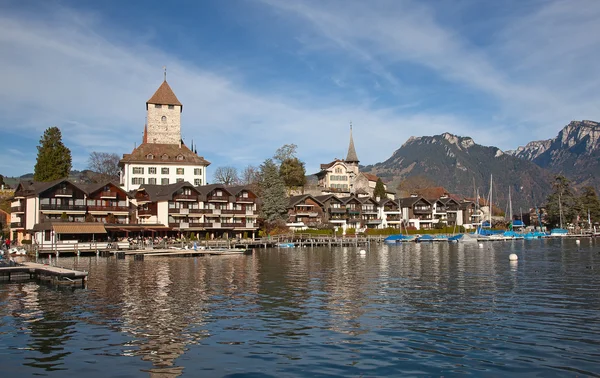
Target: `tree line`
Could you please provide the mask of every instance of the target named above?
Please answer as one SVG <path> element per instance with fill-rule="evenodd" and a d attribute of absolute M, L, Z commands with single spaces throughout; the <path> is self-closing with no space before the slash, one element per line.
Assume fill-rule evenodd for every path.
<path fill-rule="evenodd" d="M 600 202 L 595 189 L 591 186 L 581 187 L 579 196 L 571 186 L 571 181 L 561 175 L 556 175 L 552 187 L 552 193 L 546 198 L 545 213 L 545 222 L 548 226 L 553 227 L 567 226 L 569 224 L 584 228 L 591 227 L 589 220 L 594 224 L 600 221 Z"/>

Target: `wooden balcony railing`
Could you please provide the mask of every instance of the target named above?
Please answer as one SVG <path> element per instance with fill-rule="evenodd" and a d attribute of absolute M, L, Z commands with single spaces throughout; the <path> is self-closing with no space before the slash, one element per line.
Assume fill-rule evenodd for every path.
<path fill-rule="evenodd" d="M 71 197 L 73 194 L 73 190 L 69 189 L 59 189 L 54 192 L 54 196 L 64 196 Z"/>
<path fill-rule="evenodd" d="M 12 213 L 17 213 L 24 212 L 24 206 L 14 206 L 10 208 Z"/>
<path fill-rule="evenodd" d="M 40 207 L 42 211 L 45 210 L 53 210 L 72 211 L 86 211 L 87 206 L 83 205 L 73 205 L 53 204 L 41 204 Z"/>
<path fill-rule="evenodd" d="M 195 194 L 177 194 L 175 195 L 174 196 L 174 200 L 177 201 L 198 201 L 198 196 Z"/>
<path fill-rule="evenodd" d="M 117 193 L 116 192 L 108 191 L 103 191 L 100 193 L 100 197 L 103 198 L 115 198 L 117 197 Z"/>
<path fill-rule="evenodd" d="M 23 228 L 24 226 L 23 227 L 23 222 L 11 222 L 10 224 L 11 228 Z"/>
<path fill-rule="evenodd" d="M 255 199 L 254 198 L 246 197 L 236 197 L 236 202 L 245 203 L 254 203 L 255 201 Z"/>
<path fill-rule="evenodd" d="M 149 216 L 153 215 L 152 210 L 150 209 L 141 209 L 137 211 L 139 217 L 140 216 Z"/>
<path fill-rule="evenodd" d="M 222 195 L 209 195 L 208 197 L 207 195 L 207 200 L 210 201 L 223 201 L 227 202 L 228 200 L 228 196 Z"/>
<path fill-rule="evenodd" d="M 88 211 L 95 211 L 114 212 L 125 212 L 129 210 L 130 209 L 126 206 L 88 206 Z"/>

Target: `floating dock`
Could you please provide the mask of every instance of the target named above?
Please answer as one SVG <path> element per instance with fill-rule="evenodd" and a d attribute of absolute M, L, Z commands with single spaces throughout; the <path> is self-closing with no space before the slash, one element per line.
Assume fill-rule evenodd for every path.
<path fill-rule="evenodd" d="M 12 279 L 36 279 L 42 281 L 49 281 L 56 284 L 76 285 L 80 282 L 82 287 L 85 287 L 86 279 L 87 281 L 88 272 L 80 271 L 49 265 L 30 262 L 24 262 L 22 263 L 15 263 L 15 265 L 7 266 L 0 266 L 0 277 L 5 278 L 9 281 Z"/>

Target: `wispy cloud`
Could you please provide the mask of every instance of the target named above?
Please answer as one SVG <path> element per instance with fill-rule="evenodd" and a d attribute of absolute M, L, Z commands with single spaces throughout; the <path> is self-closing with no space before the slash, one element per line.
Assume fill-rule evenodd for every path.
<path fill-rule="evenodd" d="M 310 172 L 316 171 L 319 164 L 346 155 L 349 122 L 353 121 L 357 151 L 362 163 L 369 164 L 387 159 L 410 135 L 430 135 L 445 132 L 471 136 L 478 142 L 510 149 L 537 137 L 551 137 L 571 118 L 600 118 L 600 96 L 596 90 L 600 68 L 593 64 L 600 53 L 597 20 L 600 5 L 593 1 L 586 4 L 587 14 L 564 2 L 542 2 L 522 16 L 503 21 L 484 47 L 451 23 L 439 22 L 442 16 L 432 3 L 408 1 L 349 2 L 327 1 L 290 2 L 267 0 L 255 6 L 272 11 L 282 24 L 260 25 L 269 33 L 289 42 L 285 52 L 297 53 L 297 63 L 313 74 L 311 81 L 297 73 L 289 75 L 277 61 L 266 67 L 260 66 L 266 59 L 223 60 L 217 70 L 189 58 L 186 51 L 173 52 L 155 42 L 152 28 L 139 35 L 125 25 L 112 24 L 103 14 L 65 8 L 47 9 L 43 18 L 25 11 L 4 10 L 0 15 L 0 81 L 0 131 L 11 145 L 31 158 L 15 160 L 14 153 L 0 152 L 1 169 L 11 175 L 32 171 L 39 136 L 49 125 L 62 127 L 65 142 L 73 151 L 76 168 L 84 168 L 90 151 L 127 153 L 141 140 L 146 102 L 161 82 L 161 67 L 167 64 L 170 84 L 183 104 L 182 131 L 187 144 L 193 139 L 200 154 L 217 166 L 259 164 L 283 144 L 295 143 Z M 270 72 L 269 85 L 260 85 L 263 73 Z"/>

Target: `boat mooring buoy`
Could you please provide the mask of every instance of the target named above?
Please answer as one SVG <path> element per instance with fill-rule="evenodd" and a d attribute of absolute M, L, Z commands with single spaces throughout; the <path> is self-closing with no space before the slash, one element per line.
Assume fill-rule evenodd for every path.
<path fill-rule="evenodd" d="M 509 260 L 512 261 L 517 261 L 518 259 L 518 255 L 513 253 L 514 254 L 510 254 L 509 256 Z"/>
<path fill-rule="evenodd" d="M 363 255 L 367 254 L 366 253 L 366 250 L 362 249 L 361 251 L 360 249 L 360 254 Z"/>
<path fill-rule="evenodd" d="M 483 248 L 483 243 L 479 243 L 479 248 Z"/>
<path fill-rule="evenodd" d="M 576 241 L 575 241 L 578 246 L 580 243 L 580 239 L 576 239 Z"/>

